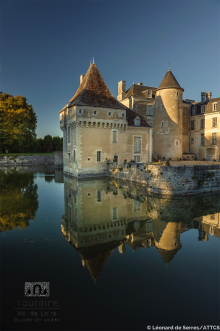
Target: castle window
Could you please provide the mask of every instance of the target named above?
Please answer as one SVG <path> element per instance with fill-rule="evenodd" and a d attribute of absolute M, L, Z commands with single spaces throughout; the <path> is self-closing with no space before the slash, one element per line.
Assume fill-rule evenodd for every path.
<path fill-rule="evenodd" d="M 79 109 L 79 113 L 82 113 L 81 109 Z"/>
<path fill-rule="evenodd" d="M 201 129 L 204 129 L 205 125 L 205 120 L 203 119 L 201 119 Z"/>
<path fill-rule="evenodd" d="M 76 154 L 74 149 L 73 160 L 74 163 L 75 161 L 75 154 Z"/>
<path fill-rule="evenodd" d="M 141 153 L 141 138 L 139 137 L 134 137 L 134 153 Z"/>
<path fill-rule="evenodd" d="M 97 151 L 97 162 L 101 162 L 101 151 Z"/>
<path fill-rule="evenodd" d="M 179 144 L 178 140 L 177 142 L 176 140 L 176 146 L 180 145 Z"/>
<path fill-rule="evenodd" d="M 68 153 L 68 162 L 70 162 L 70 153 Z"/>
<path fill-rule="evenodd" d="M 147 115 L 149 116 L 153 116 L 153 109 L 152 105 L 147 105 Z"/>
<path fill-rule="evenodd" d="M 212 145 L 217 145 L 217 133 L 212 133 Z"/>
<path fill-rule="evenodd" d="M 70 127 L 68 127 L 67 138 L 68 143 L 70 143 Z"/>
<path fill-rule="evenodd" d="M 191 144 L 195 143 L 194 142 L 194 138 L 191 138 Z"/>
<path fill-rule="evenodd" d="M 124 117 L 124 115 L 126 114 L 122 113 L 122 117 Z"/>
<path fill-rule="evenodd" d="M 134 161 L 138 163 L 141 162 L 141 156 L 139 155 L 135 155 L 134 157 Z"/>
<path fill-rule="evenodd" d="M 204 138 L 204 134 L 201 134 L 201 145 L 204 146 L 205 142 Z"/>
<path fill-rule="evenodd" d="M 217 117 L 213 117 L 215 118 L 212 118 L 212 128 L 218 127 L 217 126 Z"/>
<path fill-rule="evenodd" d="M 109 111 L 108 116 L 111 116 L 111 112 L 110 113 Z"/>
<path fill-rule="evenodd" d="M 165 109 L 164 104 L 161 104 L 161 110 L 164 110 Z"/>
<path fill-rule="evenodd" d="M 117 135 L 118 137 L 118 132 L 114 130 L 112 132 L 113 136 L 112 134 L 112 142 L 115 143 L 118 141 L 117 137 L 118 139 Z"/>
<path fill-rule="evenodd" d="M 112 208 L 112 220 L 114 221 L 118 219 L 118 208 L 116 207 L 114 208 Z"/>
<path fill-rule="evenodd" d="M 164 127 L 164 121 L 161 121 L 161 127 Z"/>
<path fill-rule="evenodd" d="M 217 102 L 216 102 L 212 104 L 213 106 L 213 111 L 217 111 L 218 110 L 217 107 Z"/>
<path fill-rule="evenodd" d="M 135 117 L 134 124 L 136 126 L 140 126 L 140 119 L 138 116 L 136 119 Z"/>
<path fill-rule="evenodd" d="M 98 190 L 97 193 L 97 202 L 101 202 L 101 190 Z"/>
<path fill-rule="evenodd" d="M 94 109 L 94 115 L 98 114 L 97 113 L 96 109 L 95 111 Z"/>
<path fill-rule="evenodd" d="M 205 105 L 202 105 L 201 108 L 201 113 L 205 113 Z"/>
<path fill-rule="evenodd" d="M 193 130 L 195 129 L 195 125 L 194 122 L 196 121 L 191 121 L 190 124 L 190 129 Z"/>
<path fill-rule="evenodd" d="M 192 107 L 192 115 L 195 115 L 196 113 L 196 107 Z"/>
<path fill-rule="evenodd" d="M 140 211 L 141 209 L 141 205 L 140 201 L 134 200 L 134 212 Z"/>
<path fill-rule="evenodd" d="M 178 90 L 176 94 L 178 97 Z"/>

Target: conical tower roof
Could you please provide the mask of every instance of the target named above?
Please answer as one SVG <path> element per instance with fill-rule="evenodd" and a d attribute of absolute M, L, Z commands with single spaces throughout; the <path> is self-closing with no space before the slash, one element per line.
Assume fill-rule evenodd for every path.
<path fill-rule="evenodd" d="M 184 89 L 180 87 L 180 86 L 170 69 L 168 69 L 168 70 L 159 86 L 157 90 L 164 89 L 172 88 L 181 89 L 184 91 Z"/>
<path fill-rule="evenodd" d="M 118 109 L 128 109 L 124 105 L 119 102 L 112 94 L 109 89 L 100 73 L 96 65 L 92 63 L 89 68 L 76 93 L 69 102 L 69 106 L 75 105 L 84 106 L 100 107 Z M 66 106 L 63 108 L 66 108 L 67 104 Z"/>

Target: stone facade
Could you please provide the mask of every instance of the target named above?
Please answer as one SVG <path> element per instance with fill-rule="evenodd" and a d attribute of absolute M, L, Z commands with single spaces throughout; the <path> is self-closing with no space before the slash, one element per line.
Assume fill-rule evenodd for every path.
<path fill-rule="evenodd" d="M 138 162 L 151 162 L 152 154 L 152 140 L 151 127 L 141 116 L 137 116 L 134 112 L 117 101 L 110 92 L 95 64 L 91 64 L 86 75 L 82 80 L 79 88 L 75 95 L 65 107 L 60 111 L 60 126 L 63 132 L 63 155 L 64 173 L 76 177 L 107 176 L 108 172 L 107 164 L 114 159 L 118 163 L 122 163 L 125 159 L 130 161 L 134 159 Z"/>
<path fill-rule="evenodd" d="M 192 104 L 190 114 L 190 151 L 196 154 L 197 158 L 201 159 L 210 160 L 220 160 L 220 98 L 211 99 L 210 101 L 207 96 L 205 100 L 203 91 L 201 97 L 201 102 Z M 211 97 L 210 93 L 207 94 Z"/>
<path fill-rule="evenodd" d="M 153 127 L 152 135 L 153 145 L 153 154 L 155 158 L 164 158 L 173 160 L 183 158 L 183 159 L 220 160 L 220 98 L 211 99 L 212 93 L 201 92 L 201 102 L 196 102 L 193 100 L 183 100 L 183 90 L 180 86 L 172 73 L 169 69 L 158 88 L 146 86 L 142 83 L 134 84 L 126 91 L 126 82 L 121 80 L 118 84 L 118 94 L 117 99 L 124 105 L 128 106 L 136 113 L 144 117 L 147 122 Z"/>

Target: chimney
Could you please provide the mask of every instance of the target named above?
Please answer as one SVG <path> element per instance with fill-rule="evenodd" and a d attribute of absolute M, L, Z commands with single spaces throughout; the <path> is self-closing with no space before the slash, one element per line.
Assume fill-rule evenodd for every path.
<path fill-rule="evenodd" d="M 125 96 L 126 82 L 127 81 L 120 80 L 122 81 L 118 82 L 118 93 L 117 100 L 119 101 L 123 100 L 124 96 Z"/>
<path fill-rule="evenodd" d="M 212 92 L 207 92 L 206 97 L 207 102 L 209 99 L 209 102 L 212 98 Z"/>
<path fill-rule="evenodd" d="M 141 82 L 139 82 L 138 85 L 143 86 L 143 83 Z"/>
<path fill-rule="evenodd" d="M 80 83 L 81 85 L 83 78 L 84 80 L 85 75 L 81 75 L 80 78 Z"/>

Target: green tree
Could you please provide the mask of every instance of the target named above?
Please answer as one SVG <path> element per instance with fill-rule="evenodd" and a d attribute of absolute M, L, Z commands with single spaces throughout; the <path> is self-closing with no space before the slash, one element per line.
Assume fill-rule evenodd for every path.
<path fill-rule="evenodd" d="M 35 129 L 36 131 L 37 118 L 32 106 L 33 105 L 28 105 L 26 98 L 22 96 L 14 96 L 4 93 L 0 95 L 0 151 L 8 153 L 8 151 L 13 152 L 29 152 L 34 138 L 36 138 Z"/>

